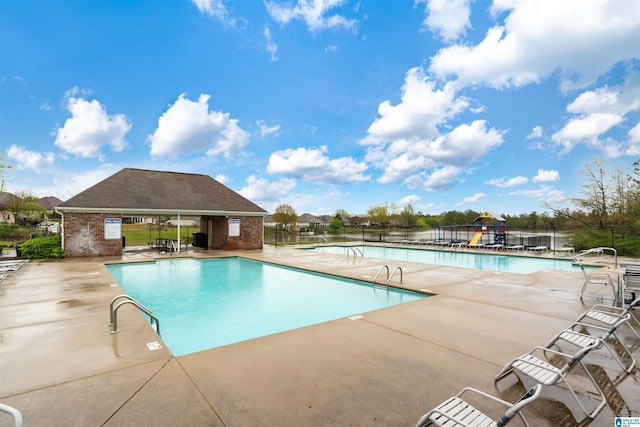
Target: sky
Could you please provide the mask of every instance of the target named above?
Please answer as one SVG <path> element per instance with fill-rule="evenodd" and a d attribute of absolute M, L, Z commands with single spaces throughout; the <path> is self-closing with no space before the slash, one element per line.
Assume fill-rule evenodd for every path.
<path fill-rule="evenodd" d="M 629 169 L 640 156 L 640 0 L 278 0 L 58 1 L 1 0 L 0 5 L 0 150 L 9 169 L 4 170 L 5 191 L 66 200 L 125 167 L 207 174 L 272 213 L 282 202 L 292 205 L 297 213 L 330 214 L 341 208 L 354 216 L 384 202 L 428 214 L 469 210 L 511 215 L 545 211 L 580 196 L 583 166 L 603 157 L 609 165 Z"/>

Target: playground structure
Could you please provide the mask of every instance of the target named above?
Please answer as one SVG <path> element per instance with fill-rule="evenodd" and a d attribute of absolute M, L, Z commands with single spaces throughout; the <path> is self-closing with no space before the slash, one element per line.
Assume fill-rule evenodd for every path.
<path fill-rule="evenodd" d="M 483 244 L 504 245 L 507 243 L 506 220 L 499 216 L 488 212 L 484 212 L 474 219 L 473 224 L 455 225 L 443 225 L 437 227 L 437 239 L 440 241 L 447 241 L 453 243 L 463 243 L 468 242 L 467 246 L 477 246 Z"/>
<path fill-rule="evenodd" d="M 436 231 L 437 241 L 464 245 L 468 247 L 491 247 L 502 248 L 506 247 L 515 248 L 533 248 L 552 247 L 552 243 L 551 236 L 537 233 L 526 235 L 522 233 L 517 233 L 507 234 L 506 219 L 489 212 L 484 212 L 474 219 L 473 224 L 453 225 L 443 225 L 436 227 Z"/>

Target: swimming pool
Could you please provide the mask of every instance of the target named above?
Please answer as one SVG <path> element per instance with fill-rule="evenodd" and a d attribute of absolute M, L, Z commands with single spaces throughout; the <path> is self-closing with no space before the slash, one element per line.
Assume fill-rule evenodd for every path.
<path fill-rule="evenodd" d="M 492 271 L 524 274 L 528 274 L 546 270 L 557 270 L 580 271 L 579 267 L 571 260 L 565 260 L 549 258 L 520 256 L 513 256 L 496 254 L 455 251 L 448 251 L 377 246 L 366 246 L 327 246 L 317 247 L 310 249 L 318 252 L 338 254 L 346 254 L 349 250 L 351 255 L 359 251 L 366 257 L 380 258 L 391 260 L 413 262 Z M 586 270 L 592 268 L 585 265 Z"/>
<path fill-rule="evenodd" d="M 175 356 L 186 354 L 340 318 L 419 299 L 427 295 L 397 290 L 374 288 L 368 283 L 318 274 L 234 257 L 232 258 L 196 259 L 183 258 L 144 263 L 106 265 L 126 293 L 151 310 L 160 321 L 162 337 Z"/>

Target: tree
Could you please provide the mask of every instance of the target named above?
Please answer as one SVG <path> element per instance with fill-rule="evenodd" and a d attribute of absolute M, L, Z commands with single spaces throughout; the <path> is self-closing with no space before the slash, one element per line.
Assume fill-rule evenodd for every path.
<path fill-rule="evenodd" d="M 416 216 L 414 208 L 411 204 L 407 204 L 400 213 L 400 215 L 402 226 L 409 227 L 414 227 L 416 224 Z"/>
<path fill-rule="evenodd" d="M 381 224 L 388 224 L 391 216 L 395 210 L 395 204 L 389 205 L 386 201 L 384 204 L 380 204 L 372 207 L 367 211 L 367 215 L 370 221 L 375 222 Z"/>
<path fill-rule="evenodd" d="M 586 180 L 582 187 L 581 193 L 583 197 L 570 198 L 571 202 L 587 214 L 592 224 L 604 229 L 611 225 L 611 221 L 624 216 L 628 211 L 628 201 L 632 198 L 629 189 L 628 181 L 623 170 L 618 167 L 613 170 L 608 169 L 606 159 L 602 157 L 597 157 L 590 163 L 585 163 L 579 172 Z"/>
<path fill-rule="evenodd" d="M 6 159 L 5 161 L 4 153 L 0 152 L 0 192 L 6 191 L 5 190 L 5 170 L 11 169 L 12 167 L 11 165 L 7 164 Z"/>
<path fill-rule="evenodd" d="M 297 221 L 298 217 L 295 210 L 291 205 L 287 204 L 281 204 L 277 206 L 273 215 L 274 221 L 283 224 L 285 229 L 291 225 L 295 225 Z"/>
<path fill-rule="evenodd" d="M 344 225 L 341 219 L 337 218 L 333 218 L 330 222 L 328 226 L 329 230 L 333 233 L 336 233 Z"/>
<path fill-rule="evenodd" d="M 349 213 L 346 210 L 342 209 L 337 209 L 339 210 L 336 210 L 333 216 L 337 219 L 340 219 L 342 223 L 343 223 L 351 218 L 350 217 Z"/>

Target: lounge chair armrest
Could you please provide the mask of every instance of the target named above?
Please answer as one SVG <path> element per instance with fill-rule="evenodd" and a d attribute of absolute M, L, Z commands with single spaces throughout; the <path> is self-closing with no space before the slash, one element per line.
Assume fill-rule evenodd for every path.
<path fill-rule="evenodd" d="M 582 348 L 576 353 L 572 354 L 540 346 L 535 347 L 535 349 L 546 353 L 550 353 L 570 359 L 575 359 L 573 358 L 581 359 L 584 355 L 588 353 L 592 350 L 597 349 L 601 344 L 601 339 L 594 336 L 593 338 L 594 342 L 593 344 L 586 346 Z"/>
<path fill-rule="evenodd" d="M 513 405 L 512 404 L 497 397 L 479 390 L 472 387 L 465 387 L 455 396 L 460 397 L 461 397 L 468 392 L 474 393 L 494 401 L 503 405 L 506 407 L 510 407 Z"/>

